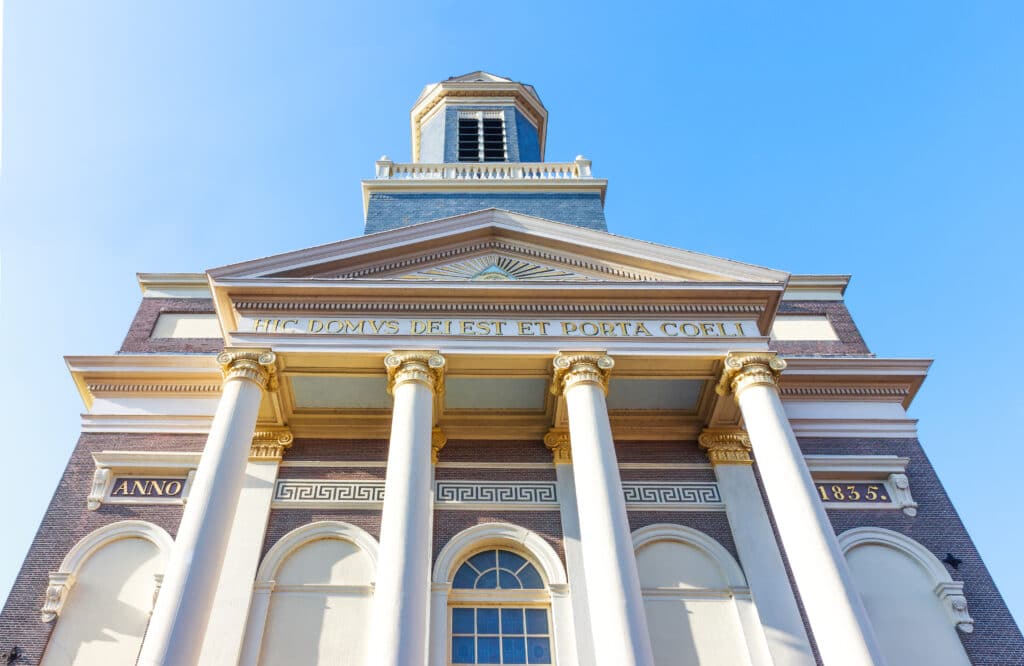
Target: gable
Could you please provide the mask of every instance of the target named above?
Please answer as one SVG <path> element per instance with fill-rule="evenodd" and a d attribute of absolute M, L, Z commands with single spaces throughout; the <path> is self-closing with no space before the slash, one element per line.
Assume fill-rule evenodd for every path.
<path fill-rule="evenodd" d="M 352 281 L 382 280 L 428 282 L 500 281 L 613 282 L 709 282 L 786 283 L 788 273 L 646 242 L 501 210 L 491 209 L 378 233 L 208 271 L 213 279 L 304 279 Z"/>

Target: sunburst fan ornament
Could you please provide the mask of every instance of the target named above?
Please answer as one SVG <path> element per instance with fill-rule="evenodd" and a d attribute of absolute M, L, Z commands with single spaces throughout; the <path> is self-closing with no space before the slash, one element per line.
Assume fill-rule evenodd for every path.
<path fill-rule="evenodd" d="M 428 268 L 401 276 L 401 280 L 451 281 L 496 281 L 531 280 L 588 281 L 588 277 L 569 271 L 499 254 L 489 254 L 481 256 L 468 258 L 446 265 Z"/>

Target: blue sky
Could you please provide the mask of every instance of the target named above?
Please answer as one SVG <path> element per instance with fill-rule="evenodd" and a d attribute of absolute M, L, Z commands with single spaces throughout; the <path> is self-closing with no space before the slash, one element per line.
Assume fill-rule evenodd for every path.
<path fill-rule="evenodd" d="M 397 161 L 410 159 L 408 111 L 423 84 L 481 68 L 534 84 L 550 111 L 547 159 L 567 162 L 580 152 L 594 160 L 595 174 L 610 179 L 606 214 L 615 233 L 800 273 L 853 273 L 847 302 L 872 350 L 881 356 L 937 359 L 912 409 L 927 451 L 1018 621 L 1024 617 L 1024 581 L 1018 561 L 1024 542 L 1016 504 L 1024 453 L 1016 420 L 1024 411 L 1016 359 L 1022 331 L 1020 249 L 1024 236 L 1024 3 L 618 3 L 523 3 L 143 2 L 8 1 L 4 7 L 2 165 L 0 172 L 0 344 L 7 368 L 2 391 L 7 462 L 0 498 L 5 514 L 0 562 L 0 596 L 6 596 L 78 435 L 80 403 L 61 356 L 110 353 L 119 347 L 140 298 L 134 272 L 195 271 L 359 235 L 363 225 L 358 180 L 373 176 L 373 161 L 384 152 Z"/>

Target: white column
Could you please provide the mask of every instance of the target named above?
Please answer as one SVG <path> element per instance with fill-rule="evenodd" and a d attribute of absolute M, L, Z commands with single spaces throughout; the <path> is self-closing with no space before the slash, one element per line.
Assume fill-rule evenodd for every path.
<path fill-rule="evenodd" d="M 553 390 L 564 394 L 568 411 L 584 567 L 589 585 L 587 592 L 596 663 L 602 666 L 653 666 L 653 660 L 633 546 L 605 400 L 609 372 L 614 363 L 609 356 L 591 353 L 559 354 L 554 360 L 555 372 Z"/>
<path fill-rule="evenodd" d="M 238 664 L 242 653 L 248 615 L 254 592 L 254 582 L 259 563 L 280 463 L 285 448 L 291 445 L 293 437 L 289 430 L 281 428 L 257 431 L 253 437 L 249 461 L 245 470 L 245 478 L 228 543 L 225 560 L 231 564 L 222 569 L 199 661 L 200 666 L 219 666 L 225 664 Z"/>
<path fill-rule="evenodd" d="M 770 655 L 760 660 L 752 654 L 754 663 L 764 663 L 779 666 L 814 666 L 815 660 L 752 467 L 749 438 L 745 432 L 737 430 L 705 430 L 698 439 L 714 467 L 720 494 L 724 503 L 734 541 L 763 631 L 763 643 Z M 763 651 L 759 645 L 752 645 L 752 651 Z"/>
<path fill-rule="evenodd" d="M 218 357 L 225 379 L 222 393 L 190 492 L 156 603 L 137 663 L 141 666 L 190 666 L 198 661 L 215 595 L 237 505 L 245 477 L 246 466 L 263 391 L 276 389 L 275 355 L 270 351 L 236 350 L 223 351 Z"/>
<path fill-rule="evenodd" d="M 556 473 L 563 539 L 574 627 L 575 657 L 571 664 L 589 665 L 594 663 L 593 640 L 587 598 L 587 588 L 580 535 L 579 517 L 569 432 L 563 429 L 552 429 L 544 438 L 545 445 L 552 451 Z M 565 640 L 559 635 L 554 638 L 559 644 Z M 566 663 L 564 659 L 559 659 L 559 664 Z"/>
<path fill-rule="evenodd" d="M 768 498 L 818 649 L 825 664 L 859 666 L 884 663 L 861 599 L 853 584 L 848 568 L 785 413 L 776 386 L 779 374 L 786 364 L 773 353 L 742 353 L 728 355 L 718 391 L 722 395 L 733 393 L 739 404 Z"/>
<path fill-rule="evenodd" d="M 434 419 L 434 396 L 443 378 L 444 358 L 435 352 L 402 352 L 389 355 L 384 361 L 389 374 L 388 386 L 394 400 L 372 617 L 368 666 L 424 666 L 427 656 L 430 580 L 432 503 L 432 434 Z"/>

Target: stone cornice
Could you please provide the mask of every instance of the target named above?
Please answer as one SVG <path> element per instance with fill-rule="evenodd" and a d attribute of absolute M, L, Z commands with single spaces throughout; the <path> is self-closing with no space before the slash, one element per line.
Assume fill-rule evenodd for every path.
<path fill-rule="evenodd" d="M 480 302 L 471 303 L 435 302 L 411 302 L 407 303 L 391 301 L 366 302 L 325 300 L 321 298 L 289 298 L 285 297 L 234 301 L 234 306 L 241 312 L 304 312 L 308 311 L 325 312 L 426 312 L 537 313 L 565 314 L 580 313 L 615 314 L 644 314 L 659 315 L 670 314 L 701 315 L 720 314 L 731 315 L 744 314 L 759 315 L 766 310 L 762 304 L 692 303 L 645 304 L 641 303 L 592 303 Z"/>

